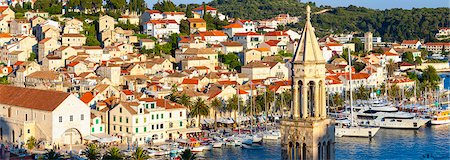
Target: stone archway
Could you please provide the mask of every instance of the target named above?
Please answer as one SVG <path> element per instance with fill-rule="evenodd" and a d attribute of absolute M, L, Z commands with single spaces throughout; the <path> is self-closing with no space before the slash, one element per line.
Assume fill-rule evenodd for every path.
<path fill-rule="evenodd" d="M 70 128 L 63 132 L 61 139 L 62 139 L 63 144 L 82 144 L 82 136 L 79 130 L 75 128 Z"/>

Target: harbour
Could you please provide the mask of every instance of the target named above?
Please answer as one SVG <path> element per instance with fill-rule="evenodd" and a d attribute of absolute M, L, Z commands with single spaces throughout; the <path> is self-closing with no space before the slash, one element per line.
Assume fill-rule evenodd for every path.
<path fill-rule="evenodd" d="M 376 136 L 371 141 L 366 138 L 357 138 L 347 137 L 337 138 L 335 147 L 336 159 L 421 159 L 428 159 L 425 157 L 431 157 L 431 159 L 450 159 L 450 154 L 449 150 L 450 142 L 450 125 L 434 125 L 432 126 L 426 126 L 416 130 L 388 129 L 380 129 Z M 263 159 L 281 159 L 280 146 L 281 148 L 279 141 L 266 141 L 261 145 L 265 146 L 263 150 L 249 150 L 241 149 L 241 147 L 232 147 L 226 146 L 222 148 L 215 148 L 210 151 L 198 153 L 198 156 L 207 159 L 215 158 L 232 160 Z"/>

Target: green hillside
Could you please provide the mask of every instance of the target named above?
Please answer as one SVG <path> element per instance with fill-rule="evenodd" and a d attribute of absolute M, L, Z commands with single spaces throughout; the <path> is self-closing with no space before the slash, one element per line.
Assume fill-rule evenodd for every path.
<path fill-rule="evenodd" d="M 384 41 L 400 41 L 404 39 L 424 39 L 428 41 L 435 41 L 434 35 L 439 27 L 448 27 L 450 24 L 450 8 L 420 8 L 409 10 L 400 9 L 378 10 L 354 6 L 333 8 L 328 6 L 323 6 L 317 7 L 312 3 L 311 5 L 314 12 L 326 9 L 332 9 L 331 11 L 317 15 L 313 15 L 312 20 L 315 27 L 319 35 L 324 35 L 330 33 L 338 33 L 361 32 L 372 31 L 375 36 L 381 36 Z M 288 13 L 293 16 L 304 16 L 305 3 L 302 3 L 295 0 L 214 0 L 208 4 L 219 9 L 220 12 L 231 17 L 246 19 L 251 19 L 255 20 L 272 18 L 281 13 Z M 294 28 L 303 26 L 304 21 L 300 21 L 299 24 L 289 25 Z"/>

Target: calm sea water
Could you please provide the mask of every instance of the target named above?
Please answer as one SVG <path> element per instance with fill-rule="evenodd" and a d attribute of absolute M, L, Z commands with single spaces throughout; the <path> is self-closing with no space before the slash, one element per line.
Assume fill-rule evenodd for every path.
<path fill-rule="evenodd" d="M 444 160 L 450 160 L 450 125 L 441 125 L 437 126 L 426 126 L 422 127 L 418 130 L 381 129 L 371 141 L 366 138 L 336 138 L 336 159 L 352 160 L 363 159 L 396 159 L 405 160 L 428 159 L 425 157 L 435 157 L 429 159 Z M 198 156 L 205 157 L 206 159 L 235 160 L 264 160 L 281 159 L 281 147 L 279 141 L 263 142 L 264 150 L 252 150 L 242 149 L 239 147 L 234 147 L 226 146 L 222 148 L 198 154 Z M 446 77 L 444 84 L 446 88 L 450 87 L 450 73 L 442 73 L 440 77 Z"/>

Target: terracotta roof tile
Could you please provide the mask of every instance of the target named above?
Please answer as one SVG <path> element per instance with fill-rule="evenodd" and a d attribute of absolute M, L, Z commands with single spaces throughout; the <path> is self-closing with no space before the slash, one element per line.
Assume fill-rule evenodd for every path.
<path fill-rule="evenodd" d="M 204 9 L 204 7 L 202 6 L 199 7 L 195 8 L 194 7 L 193 11 L 203 11 Z M 208 5 L 206 5 L 206 9 L 207 11 L 212 10 L 217 10 L 217 9 Z"/>
<path fill-rule="evenodd" d="M 182 84 L 198 84 L 198 79 L 196 78 L 184 78 L 182 82 Z"/>
<path fill-rule="evenodd" d="M 191 23 L 206 23 L 206 21 L 204 19 L 200 18 L 188 18 L 188 21 Z"/>
<path fill-rule="evenodd" d="M 55 110 L 70 94 L 66 92 L 55 91 L 47 90 L 42 90 L 27 88 L 17 87 L 4 85 L 0 85 L 0 104 L 3 104 L 15 106 L 40 110 L 51 111 Z"/>

